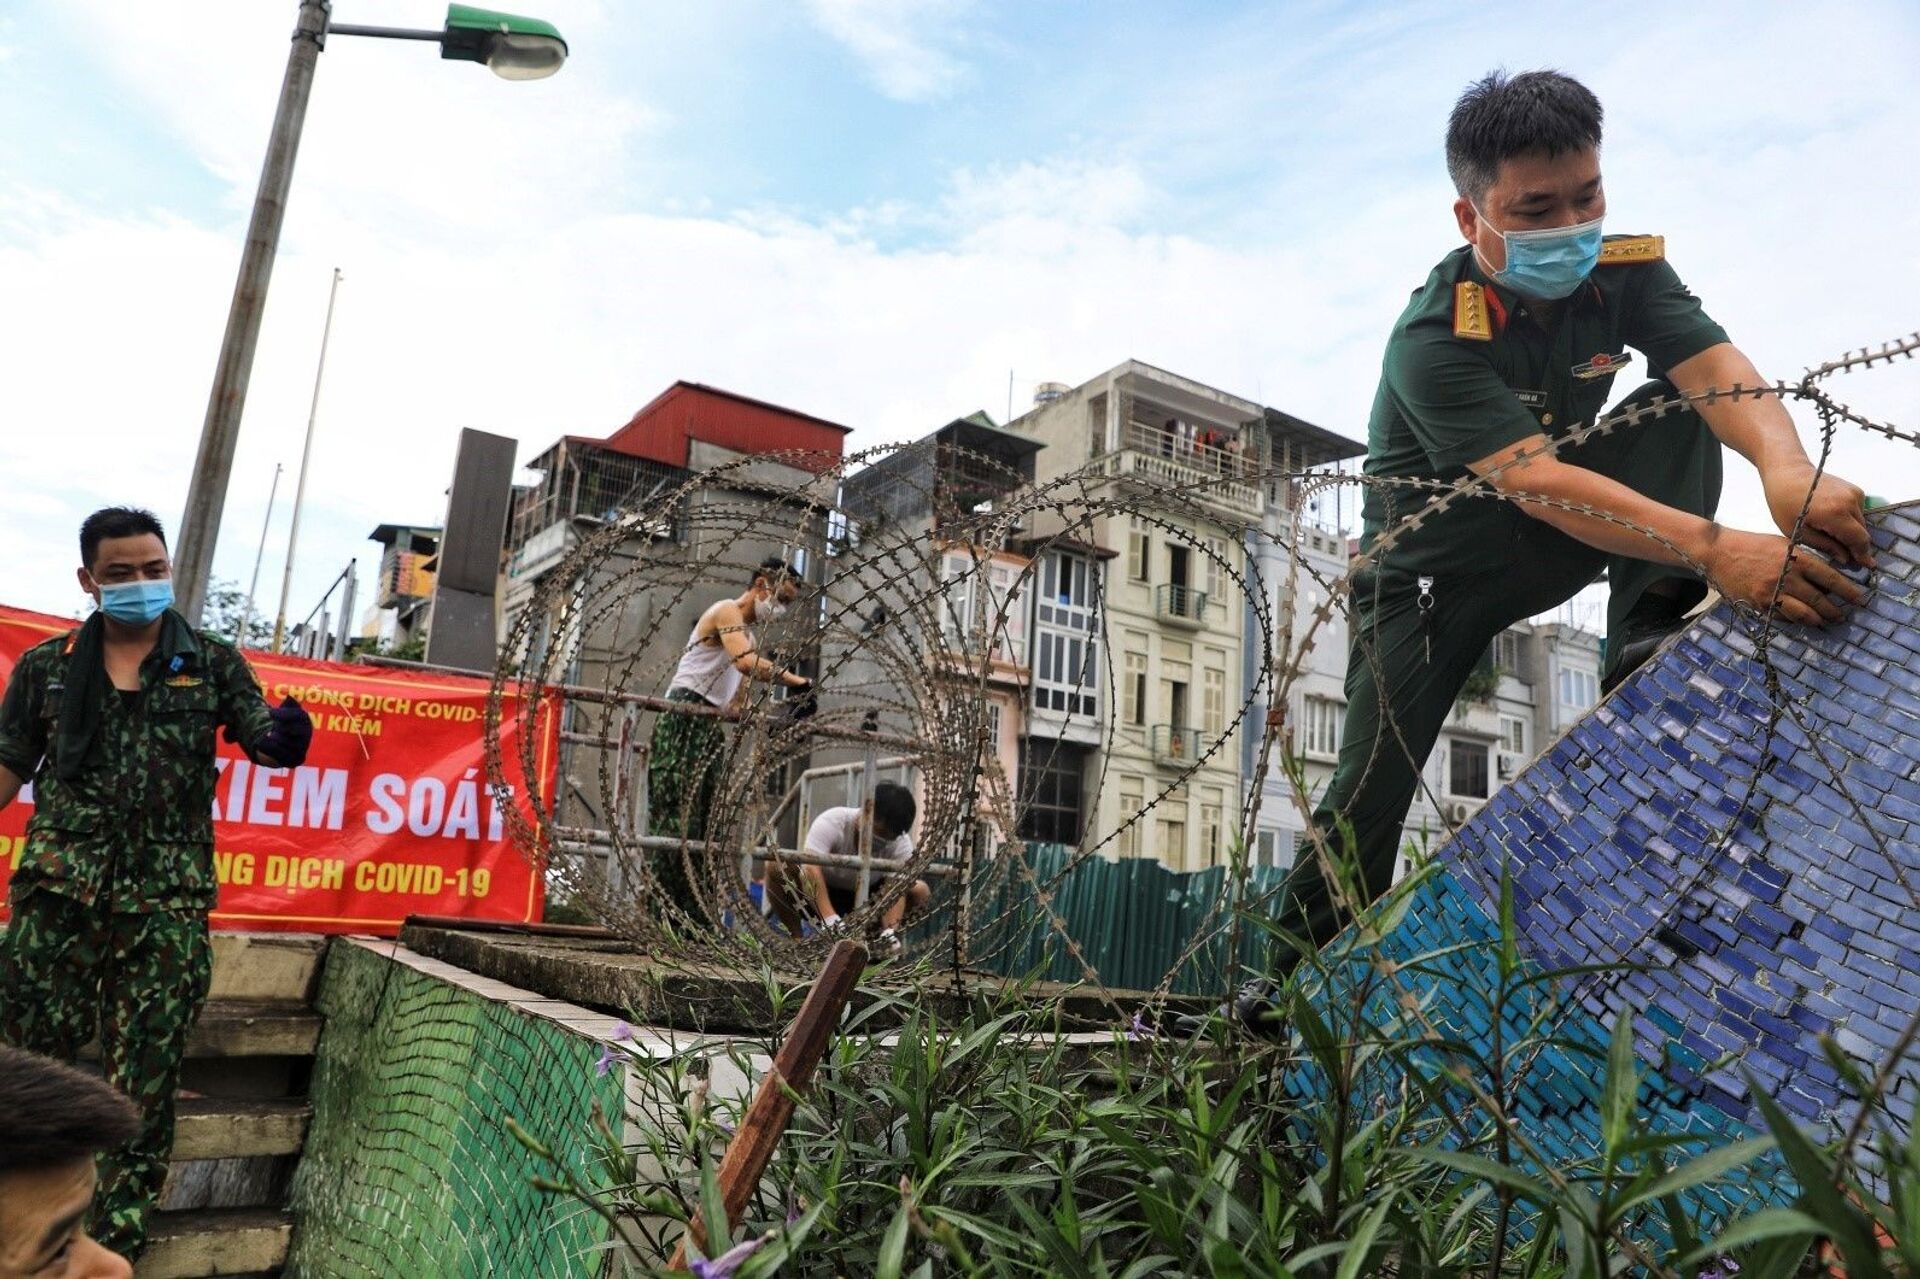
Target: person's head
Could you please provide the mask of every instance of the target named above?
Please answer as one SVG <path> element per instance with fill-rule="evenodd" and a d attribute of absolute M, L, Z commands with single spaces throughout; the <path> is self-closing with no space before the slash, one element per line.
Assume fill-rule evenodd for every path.
<path fill-rule="evenodd" d="M 109 617 L 133 627 L 151 622 L 173 603 L 170 559 L 163 528 L 152 512 L 136 508 L 108 507 L 89 515 L 80 528 L 79 538 L 82 561 L 77 576 L 81 587 Z"/>
<path fill-rule="evenodd" d="M 907 787 L 891 782 L 883 782 L 876 785 L 873 796 L 873 835 L 876 840 L 888 842 L 909 832 L 917 815 L 917 805 L 912 793 Z"/>
<path fill-rule="evenodd" d="M 128 1101 L 102 1081 L 37 1054 L 0 1046 L 0 1279 L 128 1279 L 133 1271 L 125 1260 L 105 1250 L 88 1236 L 83 1226 L 96 1192 L 95 1154 L 130 1141 L 138 1128 L 138 1114 Z"/>
<path fill-rule="evenodd" d="M 1594 94 L 1574 79 L 1554 71 L 1533 71 L 1511 76 L 1495 71 L 1469 86 L 1452 110 L 1446 137 L 1447 166 L 1458 195 L 1453 206 L 1459 230 L 1474 249 L 1483 268 L 1497 278 L 1509 268 L 1509 234 L 1557 233 L 1598 221 L 1606 213 L 1599 158 L 1604 111 Z M 1591 252 L 1598 254 L 1598 225 L 1590 232 Z"/>
<path fill-rule="evenodd" d="M 777 555 L 764 560 L 754 571 L 750 589 L 753 599 L 753 614 L 757 619 L 774 620 L 781 616 L 793 603 L 797 597 L 802 576 L 798 569 Z"/>

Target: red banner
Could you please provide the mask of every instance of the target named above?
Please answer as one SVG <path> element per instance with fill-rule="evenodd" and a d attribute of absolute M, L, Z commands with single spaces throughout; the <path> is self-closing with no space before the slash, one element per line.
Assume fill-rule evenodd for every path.
<path fill-rule="evenodd" d="M 496 800 L 485 781 L 484 722 L 488 683 L 480 678 L 320 662 L 249 651 L 248 658 L 272 705 L 291 695 L 309 710 L 316 728 L 307 762 L 294 770 L 259 769 L 224 739 L 219 746 L 215 813 L 215 858 L 221 893 L 211 921 L 217 929 L 394 934 L 409 914 L 455 915 L 526 922 L 540 919 L 543 900 L 541 879 L 512 843 L 503 805 L 527 802 L 519 795 Z M 522 732 L 536 732 L 542 793 L 552 795 L 557 775 L 558 701 L 550 695 L 530 718 L 510 695 L 502 719 L 503 756 L 516 759 Z M 73 628 L 74 622 L 0 606 L 0 682 L 28 648 Z M 0 812 L 0 899 L 24 849 L 31 791 Z"/>

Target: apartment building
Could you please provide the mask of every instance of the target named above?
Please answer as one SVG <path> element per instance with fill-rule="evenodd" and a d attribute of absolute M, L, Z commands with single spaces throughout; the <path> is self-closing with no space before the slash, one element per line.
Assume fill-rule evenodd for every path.
<path fill-rule="evenodd" d="M 1522 622 L 1498 635 L 1463 691 L 1422 769 L 1423 784 L 1407 816 L 1403 849 L 1432 849 L 1599 700 L 1600 636 L 1564 622 Z M 1301 680 L 1296 697 L 1293 744 L 1311 791 L 1318 795 L 1332 777 L 1342 739 L 1345 704 L 1338 682 L 1329 679 L 1330 671 L 1316 670 Z M 1290 837 L 1296 855 L 1304 834 L 1295 817 L 1293 826 L 1277 821 L 1281 853 Z M 1343 618 L 1339 627 L 1338 666 L 1344 671 L 1348 642 Z"/>
<path fill-rule="evenodd" d="M 1113 705 L 1095 708 L 1101 722 L 1073 727 L 1036 710 L 1022 742 L 1023 780 L 1044 772 L 1048 785 L 1022 788 L 1058 797 L 1051 824 L 1062 836 L 1078 826 L 1076 843 L 1113 856 L 1149 856 L 1185 871 L 1223 863 L 1239 833 L 1245 795 L 1241 712 L 1248 690 L 1248 586 L 1258 593 L 1269 578 L 1249 565 L 1249 539 L 1262 530 L 1269 503 L 1258 474 L 1321 432 L 1249 400 L 1132 359 L 1075 388 L 1048 383 L 1034 407 L 1006 428 L 1046 445 L 1037 458 L 1037 486 L 1080 472 L 1089 477 L 1078 502 L 1066 498 L 1036 518 L 1035 537 L 1058 549 L 1072 545 L 1062 572 L 1078 574 L 1077 555 L 1085 558 L 1091 599 L 1084 616 L 1090 642 L 1079 650 L 1097 690 L 1111 689 Z M 1137 508 L 1123 513 L 1104 508 L 1111 497 Z"/>

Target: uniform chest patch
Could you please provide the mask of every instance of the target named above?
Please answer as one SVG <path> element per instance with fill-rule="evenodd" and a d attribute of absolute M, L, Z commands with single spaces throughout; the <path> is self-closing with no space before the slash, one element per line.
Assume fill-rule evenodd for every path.
<path fill-rule="evenodd" d="M 1546 393 L 1541 391 L 1516 389 L 1513 393 L 1520 404 L 1531 409 L 1544 408 L 1547 402 Z"/>
<path fill-rule="evenodd" d="M 1584 380 L 1589 380 L 1612 375 L 1630 363 L 1633 357 L 1631 352 L 1624 351 L 1617 353 L 1598 353 L 1587 360 L 1573 366 L 1572 373 L 1574 377 Z"/>
<path fill-rule="evenodd" d="M 163 681 L 168 688 L 191 688 L 201 686 L 204 682 L 201 678 L 189 675 L 175 675 Z"/>

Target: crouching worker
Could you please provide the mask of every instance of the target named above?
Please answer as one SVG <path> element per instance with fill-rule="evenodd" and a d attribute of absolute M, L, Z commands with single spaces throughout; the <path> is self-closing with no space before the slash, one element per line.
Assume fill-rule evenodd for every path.
<path fill-rule="evenodd" d="M 141 1126 L 138 1111 L 123 1097 L 96 1078 L 36 1054 L 0 1046 L 0 1279 L 25 1279 L 55 1275 L 70 1279 L 130 1279 L 131 1264 L 92 1239 L 85 1224 L 97 1190 L 96 1155 L 128 1142 Z"/>
<path fill-rule="evenodd" d="M 10 889 L 11 922 L 0 944 L 0 1042 L 71 1062 L 97 1031 L 107 1081 L 141 1108 L 140 1131 L 103 1160 L 96 1234 L 112 1251 L 137 1258 L 172 1149 L 176 1092 L 190 1028 L 207 996 L 212 974 L 208 914 L 217 901 L 212 824 L 220 731 L 262 768 L 292 767 L 303 763 L 311 735 L 310 718 L 292 699 L 270 711 L 246 660 L 223 639 L 196 632 L 174 608 L 168 551 L 159 523 L 146 511 L 109 507 L 81 525 L 79 581 L 98 609 L 82 626 L 23 654 L 0 701 L 0 809 L 32 779 L 34 810 Z"/>
<path fill-rule="evenodd" d="M 823 929 L 834 930 L 855 907 L 861 870 L 851 865 L 792 865 L 770 861 L 767 870 L 768 896 L 776 915 L 794 936 L 802 934 L 801 904 L 808 906 Z M 877 895 L 894 878 L 879 871 L 883 863 L 905 864 L 914 854 L 910 831 L 918 812 L 912 792 L 897 783 L 879 783 L 873 793 L 870 852 L 877 873 L 869 891 Z M 812 822 L 803 846 L 807 854 L 859 858 L 862 840 L 863 810 L 859 807 L 836 807 L 825 810 Z M 898 932 L 910 908 L 916 919 L 927 910 L 931 890 L 924 880 L 916 879 L 882 913 L 877 941 L 884 952 L 899 949 Z"/>

